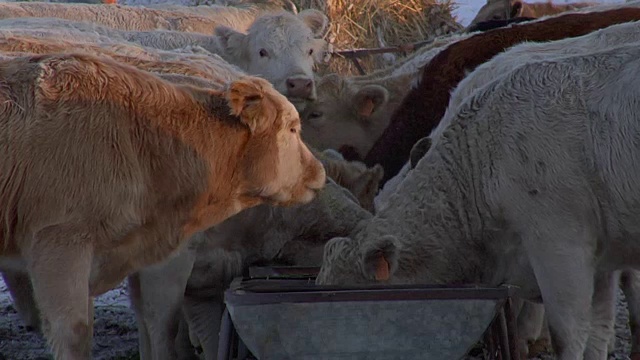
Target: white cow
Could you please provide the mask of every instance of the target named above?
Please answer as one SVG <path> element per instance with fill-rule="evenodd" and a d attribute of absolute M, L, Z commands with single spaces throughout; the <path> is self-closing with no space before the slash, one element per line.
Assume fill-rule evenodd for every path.
<path fill-rule="evenodd" d="M 636 171 L 640 165 L 640 145 L 631 135 L 638 132 L 640 86 L 636 80 L 640 73 L 640 47 L 635 43 L 577 55 L 572 55 L 522 65 L 491 82 L 466 99 L 456 113 L 443 118 L 444 129 L 433 141 L 433 146 L 401 183 L 388 206 L 350 238 L 335 238 L 326 244 L 322 269 L 318 277 L 318 284 L 397 283 L 476 283 L 494 286 L 507 283 L 519 286 L 523 298 L 544 300 L 554 347 L 559 359 L 606 359 L 609 321 L 607 309 L 615 297 L 615 271 L 629 267 L 640 268 L 640 229 L 637 219 L 640 213 L 633 203 L 640 201 L 640 185 Z"/>
<path fill-rule="evenodd" d="M 594 49 L 635 42 L 640 38 L 640 21 L 615 25 L 595 31 L 583 36 L 542 43 L 532 42 L 519 44 L 510 48 L 506 51 L 497 55 L 487 62 L 479 66 L 462 80 L 453 92 L 445 116 L 447 117 L 456 112 L 465 99 L 475 93 L 481 87 L 489 83 L 497 77 L 516 68 L 522 64 L 569 54 L 580 54 L 590 52 Z M 540 313 L 544 314 L 543 305 L 527 304 L 523 313 L 528 313 L 532 316 L 520 315 L 518 324 L 522 352 L 526 354 L 526 343 L 536 339 L 540 332 L 542 318 Z M 630 286 L 635 283 L 640 274 L 632 271 L 624 274 L 630 280 L 623 283 L 627 299 L 630 304 L 632 329 L 634 333 L 632 344 L 634 351 L 640 347 L 637 338 L 636 330 L 640 324 L 640 314 L 634 311 L 639 304 L 640 299 L 633 296 L 634 292 Z M 613 350 L 615 335 L 613 331 L 613 323 L 615 319 L 615 309 L 611 308 L 610 313 L 611 321 L 609 351 Z M 447 124 L 443 124 L 432 131 L 431 137 L 437 137 L 442 130 L 443 132 Z"/>

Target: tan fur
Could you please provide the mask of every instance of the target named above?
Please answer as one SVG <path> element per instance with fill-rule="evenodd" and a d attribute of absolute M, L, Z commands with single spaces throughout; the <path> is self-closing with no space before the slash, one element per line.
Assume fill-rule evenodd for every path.
<path fill-rule="evenodd" d="M 209 12 L 195 14 L 188 10 L 180 10 L 175 7 L 171 10 L 154 9 L 137 6 L 128 6 L 105 4 L 77 4 L 29 2 L 21 3 L 0 3 L 0 18 L 35 17 L 49 17 L 88 22 L 100 24 L 121 30 L 171 30 L 209 34 L 213 34 L 215 27 L 219 25 L 224 25 L 242 30 L 246 30 L 260 12 L 253 12 L 241 21 L 229 14 L 238 10 L 232 8 L 220 7 L 219 16 L 212 17 Z"/>
<path fill-rule="evenodd" d="M 545 16 L 554 15 L 569 11 L 597 5 L 597 3 L 580 2 L 564 4 L 555 4 L 550 1 L 538 3 L 529 3 L 518 0 L 511 0 L 511 12 L 510 17 L 528 17 L 537 18 Z M 470 22 L 469 26 L 482 22 L 492 20 L 506 20 L 506 15 L 505 2 L 502 0 L 489 0 L 478 12 L 475 18 Z"/>
<path fill-rule="evenodd" d="M 54 54 L 23 57 L 0 61 L 0 150 L 4 155 L 0 160 L 0 265 L 10 259 L 22 259 L 33 283 L 35 298 L 42 313 L 43 329 L 57 359 L 88 359 L 90 355 L 93 309 L 91 298 L 117 285 L 126 275 L 167 258 L 194 233 L 217 224 L 242 210 L 265 202 L 284 205 L 309 202 L 326 181 L 324 169 L 302 142 L 299 135 L 299 120 L 294 107 L 265 80 L 247 76 L 231 83 L 225 92 L 174 85 L 155 76 L 109 59 L 83 54 Z"/>
<path fill-rule="evenodd" d="M 87 53 L 94 55 L 107 56 L 125 64 L 132 65 L 139 69 L 155 73 L 188 75 L 202 78 L 214 82 L 219 88 L 224 83 L 238 77 L 242 73 L 230 71 L 231 66 L 216 66 L 225 62 L 221 59 L 215 64 L 198 59 L 188 61 L 176 60 L 167 60 L 161 61 L 149 59 L 158 55 L 148 51 L 150 55 L 146 58 L 123 55 L 118 52 L 124 49 L 126 54 L 130 48 L 136 47 L 122 44 L 104 47 L 93 44 L 60 40 L 42 39 L 26 36 L 13 36 L 0 33 L 0 52 L 6 53 L 11 52 L 41 54 L 61 53 L 70 51 Z M 181 58 L 176 55 L 176 59 Z"/>

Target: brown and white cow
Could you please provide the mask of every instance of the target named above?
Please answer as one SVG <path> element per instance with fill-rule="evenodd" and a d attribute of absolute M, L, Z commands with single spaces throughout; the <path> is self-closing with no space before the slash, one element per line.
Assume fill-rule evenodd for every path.
<path fill-rule="evenodd" d="M 0 266 L 26 269 L 32 282 L 35 298 L 43 318 L 43 330 L 57 359 L 88 359 L 90 355 L 93 315 L 92 298 L 117 285 L 128 274 L 168 258 L 193 234 L 217 224 L 244 209 L 265 203 L 283 206 L 309 202 L 325 184 L 325 171 L 300 139 L 299 117 L 292 105 L 265 80 L 248 76 L 230 83 L 224 91 L 174 85 L 155 76 L 109 59 L 82 54 L 54 54 L 29 56 L 0 61 L 1 97 L 0 147 L 4 155 L 0 161 L 1 237 Z"/>

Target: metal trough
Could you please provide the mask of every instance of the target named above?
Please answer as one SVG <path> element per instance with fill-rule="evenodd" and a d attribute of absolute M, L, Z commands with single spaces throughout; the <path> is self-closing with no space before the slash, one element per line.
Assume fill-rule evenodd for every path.
<path fill-rule="evenodd" d="M 232 359 L 232 335 L 235 330 L 250 352 L 260 360 L 282 360 L 295 359 L 314 360 L 365 359 L 369 360 L 414 359 L 454 360 L 463 357 L 484 336 L 489 349 L 489 359 L 519 359 L 516 349 L 516 329 L 511 307 L 512 288 L 453 287 L 432 285 L 412 286 L 378 286 L 356 287 L 316 286 L 313 282 L 319 268 L 275 267 L 251 268 L 248 277 L 236 279 L 225 293 L 226 310 L 222 322 L 218 360 Z"/>

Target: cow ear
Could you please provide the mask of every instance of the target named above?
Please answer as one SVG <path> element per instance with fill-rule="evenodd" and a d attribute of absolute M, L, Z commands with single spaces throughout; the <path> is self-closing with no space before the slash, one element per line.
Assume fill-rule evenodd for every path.
<path fill-rule="evenodd" d="M 399 248 L 395 237 L 391 235 L 386 235 L 370 241 L 363 241 L 363 269 L 365 277 L 379 281 L 387 281 L 393 274 L 397 268 L 397 260 Z"/>
<path fill-rule="evenodd" d="M 511 12 L 510 17 L 513 18 L 518 17 L 522 15 L 523 5 L 521 1 L 513 1 L 511 5 Z"/>
<path fill-rule="evenodd" d="M 430 137 L 423 137 L 415 143 L 410 152 L 410 169 L 414 169 L 418 162 L 426 153 L 430 148 L 432 144 L 432 141 Z"/>
<path fill-rule="evenodd" d="M 374 113 L 387 103 L 389 96 L 387 89 L 378 85 L 365 85 L 356 92 L 354 99 L 356 110 L 359 115 L 365 118 L 369 118 Z"/>
<path fill-rule="evenodd" d="M 238 116 L 243 124 L 247 125 L 252 133 L 259 133 L 265 131 L 274 124 L 277 117 L 278 110 L 276 106 L 275 100 L 271 94 L 275 91 L 270 83 L 261 78 L 250 76 L 245 76 L 238 80 L 234 81 L 229 84 L 226 96 L 232 115 Z"/>
<path fill-rule="evenodd" d="M 316 38 L 323 38 L 326 34 L 328 30 L 329 18 L 325 14 L 318 10 L 314 9 L 306 9 L 300 12 L 296 15 L 309 27 Z"/>
<path fill-rule="evenodd" d="M 243 48 L 242 44 L 246 36 L 246 35 L 231 28 L 223 25 L 215 27 L 215 34 L 223 51 L 227 54 L 240 56 L 241 49 Z"/>

